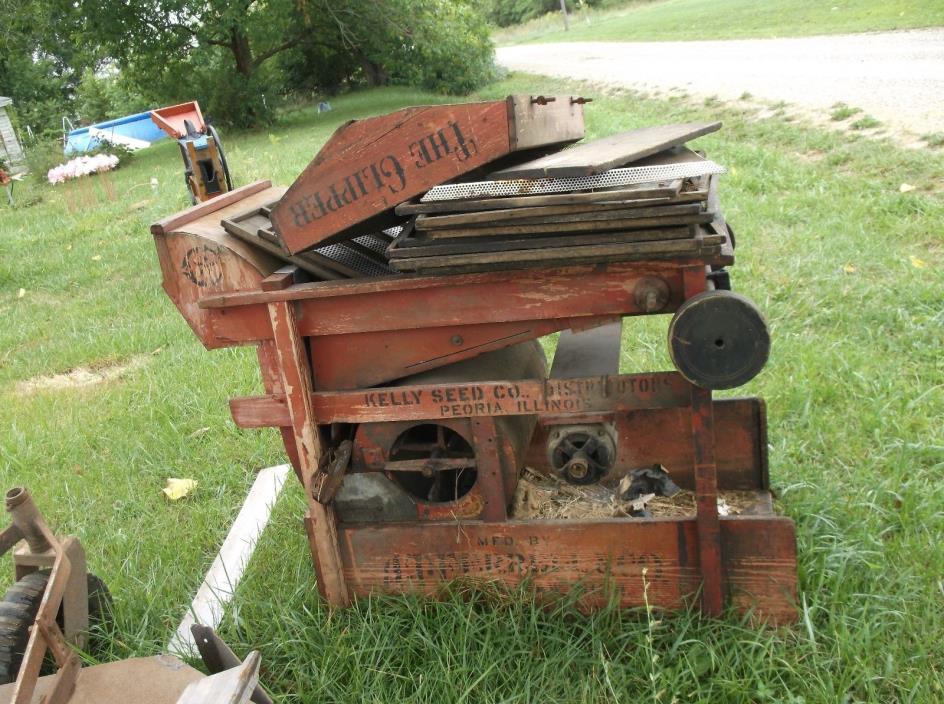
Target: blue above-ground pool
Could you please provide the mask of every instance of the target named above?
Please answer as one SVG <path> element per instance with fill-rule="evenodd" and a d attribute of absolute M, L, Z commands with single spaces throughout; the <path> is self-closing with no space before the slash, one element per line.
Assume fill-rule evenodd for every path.
<path fill-rule="evenodd" d="M 110 134 L 141 140 L 145 142 L 152 142 L 168 137 L 151 119 L 149 111 L 137 114 L 123 117 L 74 130 L 68 133 L 64 151 L 66 155 L 79 154 L 87 152 L 98 146 L 100 142 L 100 137 L 91 135 L 90 130 L 101 130 Z"/>

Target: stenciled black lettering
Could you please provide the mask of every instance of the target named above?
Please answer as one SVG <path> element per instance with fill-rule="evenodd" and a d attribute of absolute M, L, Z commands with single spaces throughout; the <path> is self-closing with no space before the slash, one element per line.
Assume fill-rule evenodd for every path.
<path fill-rule="evenodd" d="M 389 178 L 396 176 L 399 180 L 399 186 L 395 187 L 393 183 L 386 183 L 386 187 L 391 193 L 395 194 L 403 190 L 406 186 L 405 172 L 397 159 L 392 155 L 388 155 L 379 162 L 380 171 L 385 177 Z"/>
<path fill-rule="evenodd" d="M 477 154 L 477 145 L 474 139 L 467 140 L 460 127 L 457 122 L 449 122 L 448 125 L 453 131 L 456 139 L 457 147 L 457 157 L 461 162 L 469 159 L 472 155 Z"/>

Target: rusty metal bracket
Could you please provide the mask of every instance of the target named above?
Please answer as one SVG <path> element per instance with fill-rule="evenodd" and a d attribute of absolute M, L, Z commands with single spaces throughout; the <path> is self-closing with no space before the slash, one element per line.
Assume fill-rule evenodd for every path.
<path fill-rule="evenodd" d="M 319 462 L 318 471 L 311 477 L 311 485 L 312 497 L 321 504 L 327 505 L 332 501 L 341 484 L 345 472 L 350 463 L 353 446 L 351 440 L 344 440 L 335 448 L 329 448 L 322 456 Z"/>
<path fill-rule="evenodd" d="M 384 470 L 390 472 L 418 472 L 428 477 L 438 472 L 476 468 L 476 461 L 472 458 L 429 457 L 420 459 L 389 461 L 384 464 Z"/>

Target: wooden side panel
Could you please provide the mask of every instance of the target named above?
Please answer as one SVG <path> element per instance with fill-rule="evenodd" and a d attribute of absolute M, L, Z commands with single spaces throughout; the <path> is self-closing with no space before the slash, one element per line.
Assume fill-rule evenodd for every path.
<path fill-rule="evenodd" d="M 568 321 L 542 320 L 463 326 L 459 329 L 445 327 L 416 330 L 380 331 L 318 337 L 310 347 L 315 390 L 345 390 L 371 387 L 473 357 L 483 353 L 544 336 L 568 326 Z"/>
<path fill-rule="evenodd" d="M 525 150 L 550 144 L 570 142 L 584 138 L 584 121 L 583 104 L 576 102 L 569 96 L 557 96 L 553 101 L 542 104 L 535 101 L 531 95 L 514 95 L 508 97 L 509 109 L 509 119 L 512 125 L 511 138 L 515 150 Z"/>
<path fill-rule="evenodd" d="M 220 225 L 220 220 L 273 201 L 283 193 L 283 189 L 264 186 L 269 182 L 262 182 L 254 188 L 237 189 L 171 217 L 152 226 L 165 291 L 206 348 L 216 348 L 248 341 L 241 337 L 233 338 L 216 329 L 214 320 L 225 316 L 200 306 L 201 299 L 223 293 L 258 289 L 262 279 L 281 266 L 283 262 L 260 252 L 226 233 Z M 271 338 L 271 327 L 268 332 L 260 339 Z M 265 315 L 265 308 L 260 306 L 258 312 Z"/>
<path fill-rule="evenodd" d="M 638 266 L 574 267 L 451 277 L 433 277 L 455 285 L 421 285 L 430 279 L 385 279 L 300 285 L 283 292 L 238 294 L 241 305 L 221 309 L 229 313 L 213 318 L 214 333 L 221 339 L 248 341 L 266 339 L 271 335 L 264 307 L 250 304 L 271 300 L 293 300 L 297 291 L 312 295 L 301 296 L 300 329 L 305 337 L 457 326 L 450 334 L 463 334 L 462 325 L 566 318 L 586 321 L 591 316 L 635 315 L 642 312 L 635 300 L 635 291 L 641 280 L 654 276 L 662 278 L 669 288 L 669 300 L 663 312 L 673 312 L 682 302 L 681 278 L 676 268 L 660 268 L 657 263 L 648 262 Z"/>
<path fill-rule="evenodd" d="M 262 279 L 282 263 L 275 259 L 267 260 L 263 256 L 246 257 L 227 242 L 189 233 L 176 232 L 166 235 L 155 235 L 166 292 L 201 342 L 209 349 L 238 344 L 239 340 L 218 334 L 213 321 L 221 316 L 219 312 L 201 308 L 198 301 L 205 296 L 227 291 L 257 288 Z"/>
<path fill-rule="evenodd" d="M 272 221 L 291 254 L 311 247 L 424 192 L 435 185 L 447 181 L 505 155 L 510 152 L 508 110 L 505 100 L 489 102 L 412 108 L 348 124 L 340 128 L 311 164 L 298 178 L 272 212 Z"/>
<path fill-rule="evenodd" d="M 540 594 L 562 594 L 577 586 L 583 591 L 582 604 L 589 608 L 601 606 L 613 595 L 623 607 L 642 606 L 644 585 L 648 585 L 648 602 L 658 607 L 679 608 L 694 598 L 701 584 L 695 520 L 612 520 L 596 522 L 522 521 L 488 524 L 471 522 L 374 527 L 338 526 L 346 581 L 353 596 L 409 593 L 436 594 L 449 581 L 460 579 L 496 583 L 512 588 L 527 578 Z M 732 604 L 739 612 L 754 608 L 757 617 L 779 623 L 795 621 L 796 561 L 794 529 L 791 520 L 777 517 L 740 517 L 721 521 L 725 560 L 724 567 Z"/>

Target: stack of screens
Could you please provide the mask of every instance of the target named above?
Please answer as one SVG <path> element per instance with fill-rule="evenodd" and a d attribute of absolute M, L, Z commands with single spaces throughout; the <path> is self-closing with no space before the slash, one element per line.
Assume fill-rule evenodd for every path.
<path fill-rule="evenodd" d="M 226 232 L 284 261 L 294 264 L 309 274 L 313 280 L 329 280 L 385 276 L 397 273 L 389 267 L 385 252 L 400 232 L 400 227 L 374 233 L 364 234 L 345 241 L 319 247 L 292 255 L 288 253 L 272 226 L 270 218 L 271 209 L 270 205 L 252 210 L 230 219 L 224 219 L 221 223 Z"/>
<path fill-rule="evenodd" d="M 719 128 L 719 123 L 646 128 L 581 145 L 489 174 L 486 181 L 453 183 L 432 188 L 419 201 L 401 204 L 396 213 L 413 217 L 387 250 L 390 266 L 397 271 L 442 274 L 512 268 L 655 259 L 701 258 L 721 263 L 732 254 L 730 236 L 719 210 L 715 191 L 721 167 L 683 145 L 685 141 Z"/>

